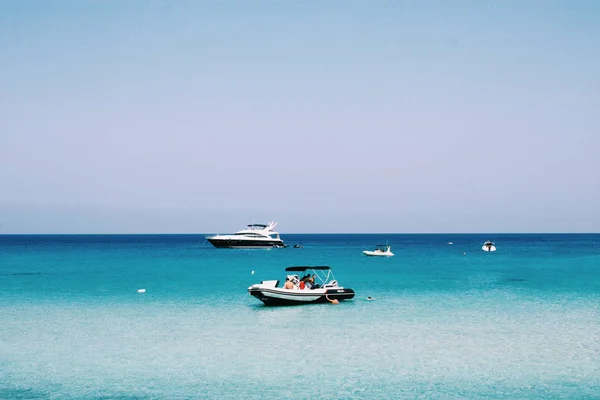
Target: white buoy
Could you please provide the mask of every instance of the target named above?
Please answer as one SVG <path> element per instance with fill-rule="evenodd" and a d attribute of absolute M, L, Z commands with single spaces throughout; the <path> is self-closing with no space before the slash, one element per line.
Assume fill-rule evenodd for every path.
<path fill-rule="evenodd" d="M 254 274 L 256 272 L 253 270 L 252 269 L 251 274 Z"/>
<path fill-rule="evenodd" d="M 145 293 L 146 291 L 146 289 L 138 289 L 137 292 L 140 293 Z"/>

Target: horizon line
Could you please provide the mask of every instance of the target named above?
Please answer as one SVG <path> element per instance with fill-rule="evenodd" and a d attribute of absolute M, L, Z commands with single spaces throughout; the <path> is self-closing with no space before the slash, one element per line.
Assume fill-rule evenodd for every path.
<path fill-rule="evenodd" d="M 530 235 L 541 234 L 552 235 L 571 234 L 573 235 L 600 234 L 600 232 L 543 232 L 538 232 L 294 232 L 280 233 L 280 235 L 480 235 L 484 234 L 489 235 Z M 194 236 L 211 235 L 216 233 L 211 232 L 199 233 L 164 233 L 159 232 L 153 233 L 65 233 L 49 233 L 0 233 L 0 236 L 117 236 L 130 235 L 143 236 L 160 235 L 164 236 L 169 235 L 185 235 Z"/>

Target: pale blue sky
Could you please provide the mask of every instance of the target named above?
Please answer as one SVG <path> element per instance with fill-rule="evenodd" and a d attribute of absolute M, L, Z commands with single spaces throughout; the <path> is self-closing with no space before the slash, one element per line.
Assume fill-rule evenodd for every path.
<path fill-rule="evenodd" d="M 599 232 L 600 223 L 600 1 L 282 1 L 40 1 L 6 0 L 0 1 L 0 233 L 223 232 L 238 230 L 246 223 L 278 220 L 280 232 Z"/>

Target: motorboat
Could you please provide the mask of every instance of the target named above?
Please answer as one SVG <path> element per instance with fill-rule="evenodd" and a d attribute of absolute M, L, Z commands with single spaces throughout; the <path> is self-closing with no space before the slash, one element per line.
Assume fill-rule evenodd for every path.
<path fill-rule="evenodd" d="M 295 305 L 313 303 L 337 302 L 347 300 L 354 298 L 355 294 L 354 290 L 340 286 L 334 276 L 332 269 L 328 266 L 290 266 L 285 269 L 286 273 L 286 278 L 284 283 L 280 288 L 278 280 L 265 280 L 258 284 L 251 285 L 248 289 L 248 293 L 264 303 L 264 305 L 270 306 L 287 305 Z"/>
<path fill-rule="evenodd" d="M 482 250 L 488 252 L 492 251 L 490 252 L 496 251 L 495 243 L 491 241 L 486 241 L 482 247 Z"/>
<path fill-rule="evenodd" d="M 244 229 L 231 234 L 208 236 L 205 239 L 215 247 L 220 248 L 281 248 L 286 247 L 278 232 L 273 231 L 278 222 L 270 222 L 267 224 L 250 224 Z"/>
<path fill-rule="evenodd" d="M 394 256 L 394 253 L 391 252 L 391 245 L 386 244 L 384 245 L 377 245 L 375 249 L 371 251 L 366 250 L 362 252 L 364 255 L 369 256 L 383 256 L 387 257 Z"/>

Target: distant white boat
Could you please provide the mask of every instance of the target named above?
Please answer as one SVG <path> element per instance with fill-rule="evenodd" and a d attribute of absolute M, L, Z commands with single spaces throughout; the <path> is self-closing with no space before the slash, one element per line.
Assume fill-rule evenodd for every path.
<path fill-rule="evenodd" d="M 391 246 L 386 244 L 387 245 L 377 245 L 375 249 L 372 251 L 365 250 L 362 253 L 367 256 L 383 256 L 387 257 L 394 256 L 394 255 L 391 251 Z"/>
<path fill-rule="evenodd" d="M 482 247 L 482 250 L 488 252 L 492 252 L 496 251 L 495 243 L 491 241 L 486 241 Z"/>

